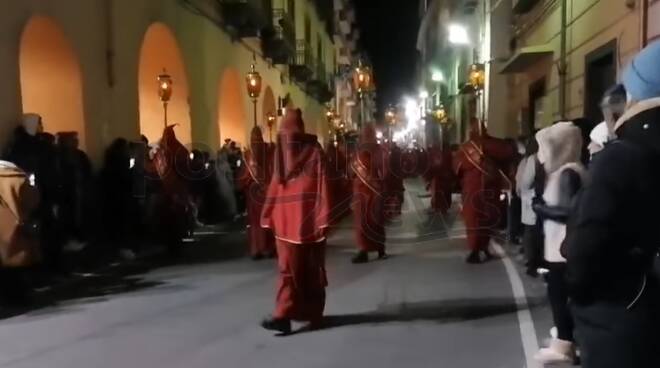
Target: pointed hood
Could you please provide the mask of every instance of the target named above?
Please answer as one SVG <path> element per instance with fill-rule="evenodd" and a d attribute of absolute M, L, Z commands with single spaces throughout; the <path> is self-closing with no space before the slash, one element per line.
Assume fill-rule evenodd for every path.
<path fill-rule="evenodd" d="M 293 178 L 302 172 L 304 166 L 309 160 L 318 144 L 317 137 L 313 135 L 305 134 L 304 123 L 302 119 L 302 112 L 298 109 L 294 110 L 288 110 L 281 124 L 277 140 L 277 145 L 275 154 L 277 175 L 278 175 L 280 182 L 285 182 Z"/>

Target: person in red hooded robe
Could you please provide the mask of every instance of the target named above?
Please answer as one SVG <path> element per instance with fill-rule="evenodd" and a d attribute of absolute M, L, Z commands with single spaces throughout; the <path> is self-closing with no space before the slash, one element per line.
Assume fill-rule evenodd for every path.
<path fill-rule="evenodd" d="M 506 141 L 488 136 L 484 127 L 479 127 L 479 121 L 473 118 L 471 126 L 470 139 L 458 149 L 454 162 L 454 171 L 461 184 L 463 207 L 463 213 L 467 234 L 467 241 L 470 252 L 466 260 L 469 263 L 481 263 L 481 252 L 485 255 L 487 260 L 493 258 L 489 250 L 490 239 L 493 231 L 499 224 L 503 215 L 499 209 L 499 196 L 504 173 L 499 169 L 515 158 L 516 151 L 514 145 Z"/>
<path fill-rule="evenodd" d="M 405 187 L 404 186 L 404 177 L 405 175 L 402 166 L 402 151 L 396 144 L 392 142 L 389 147 L 388 156 L 388 166 L 386 184 L 387 188 L 386 209 L 386 216 L 391 219 L 401 214 L 402 206 L 404 198 Z"/>
<path fill-rule="evenodd" d="M 350 211 L 350 181 L 347 174 L 347 160 L 345 154 L 345 148 L 343 142 L 337 141 L 329 144 L 326 150 L 327 158 L 327 164 L 328 180 L 330 196 L 330 200 L 332 211 L 332 216 L 331 220 L 334 225 L 343 219 Z"/>
<path fill-rule="evenodd" d="M 248 230 L 248 241 L 250 254 L 254 260 L 259 260 L 263 258 L 274 258 L 276 254 L 275 244 L 275 240 L 270 230 L 261 227 L 261 215 L 265 198 L 265 193 L 272 175 L 272 162 L 268 144 L 264 142 L 261 129 L 256 125 L 251 131 L 250 149 L 244 153 L 244 162 L 246 163 L 242 168 L 238 178 L 239 189 L 244 192 L 247 204 Z"/>
<path fill-rule="evenodd" d="M 452 189 L 454 184 L 454 179 L 452 169 L 452 153 L 448 146 L 443 144 L 434 144 L 428 151 L 428 157 L 429 168 L 424 176 L 428 184 L 428 188 L 431 194 L 431 210 L 439 213 L 445 215 L 451 206 Z"/>
<path fill-rule="evenodd" d="M 357 152 L 351 164 L 355 177 L 353 184 L 353 208 L 356 242 L 359 250 L 357 255 L 351 261 L 356 264 L 369 262 L 369 252 L 378 252 L 378 259 L 383 259 L 387 257 L 385 250 L 385 231 L 384 194 L 387 175 L 387 154 L 377 142 L 375 129 L 373 125 L 369 124 L 362 128 Z"/>
<path fill-rule="evenodd" d="M 166 127 L 160 141 L 158 150 L 154 158 L 154 164 L 161 182 L 159 197 L 157 201 L 155 213 L 157 217 L 156 222 L 159 236 L 172 254 L 177 255 L 181 250 L 181 242 L 189 231 L 192 218 L 191 198 L 188 181 L 192 176 L 189 165 L 189 151 L 177 140 L 174 130 L 175 125 Z"/>
<path fill-rule="evenodd" d="M 261 322 L 263 328 L 287 334 L 291 332 L 291 321 L 310 322 L 310 328 L 317 328 L 322 324 L 325 305 L 325 289 L 327 285 L 325 262 L 326 230 L 329 225 L 329 203 L 326 172 L 326 160 L 316 136 L 305 133 L 301 110 L 288 110 L 281 123 L 275 154 L 275 172 L 269 185 L 261 218 L 261 226 L 273 230 L 277 247 L 279 276 L 275 310 L 273 316 Z"/>

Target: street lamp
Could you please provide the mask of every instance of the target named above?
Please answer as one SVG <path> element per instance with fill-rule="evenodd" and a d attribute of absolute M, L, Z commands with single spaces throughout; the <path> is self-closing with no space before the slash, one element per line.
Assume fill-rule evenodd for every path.
<path fill-rule="evenodd" d="M 262 79 L 260 75 L 256 70 L 255 63 L 256 65 L 256 56 L 253 55 L 253 62 L 251 65 L 251 70 L 247 73 L 246 78 L 246 82 L 248 94 L 251 99 L 252 99 L 254 107 L 254 126 L 257 126 L 257 102 L 261 92 L 262 86 Z"/>
<path fill-rule="evenodd" d="M 396 125 L 397 121 L 396 110 L 393 106 L 389 106 L 385 114 L 386 122 L 388 123 L 389 129 L 389 138 L 391 141 L 392 137 L 393 127 Z"/>
<path fill-rule="evenodd" d="M 164 124 L 167 128 L 168 122 L 167 107 L 172 95 L 172 89 L 173 81 L 171 76 L 167 73 L 166 69 L 163 69 L 163 73 L 157 77 L 158 87 L 158 91 L 159 97 L 163 105 L 164 113 Z"/>
<path fill-rule="evenodd" d="M 485 85 L 485 65 L 483 64 L 475 63 L 470 66 L 470 70 L 468 78 L 468 82 L 476 91 L 480 91 L 484 89 Z"/>
<path fill-rule="evenodd" d="M 360 127 L 364 122 L 364 94 L 370 91 L 372 87 L 372 74 L 371 69 L 367 66 L 363 66 L 362 61 L 360 60 L 357 67 L 354 72 L 353 79 L 354 86 L 358 93 L 360 101 Z"/>
<path fill-rule="evenodd" d="M 434 109 L 433 114 L 433 115 L 437 122 L 441 124 L 445 124 L 448 122 L 447 113 L 444 107 L 444 105 L 440 104 Z"/>
<path fill-rule="evenodd" d="M 272 130 L 274 125 L 276 121 L 276 115 L 271 111 L 269 111 L 266 116 L 268 129 L 269 129 L 269 138 L 272 143 L 273 141 L 272 134 Z"/>
<path fill-rule="evenodd" d="M 395 125 L 396 123 L 396 110 L 393 106 L 389 106 L 385 114 L 386 120 L 389 125 Z"/>

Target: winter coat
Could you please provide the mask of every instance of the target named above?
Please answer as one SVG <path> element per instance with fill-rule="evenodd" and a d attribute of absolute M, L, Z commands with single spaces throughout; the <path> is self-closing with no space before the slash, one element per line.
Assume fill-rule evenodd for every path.
<path fill-rule="evenodd" d="M 619 140 L 607 145 L 592 162 L 590 169 L 591 182 L 581 194 L 575 218 L 571 218 L 572 230 L 566 242 L 566 252 L 568 260 L 568 280 L 572 296 L 577 303 L 586 304 L 599 301 L 613 301 L 626 303 L 634 300 L 651 271 L 654 260 L 660 246 L 660 233 L 658 229 L 658 210 L 660 206 L 660 138 L 660 97 L 638 103 L 626 112 L 617 123 L 616 132 Z"/>
<path fill-rule="evenodd" d="M 544 257 L 547 262 L 556 263 L 562 263 L 567 260 L 560 254 L 560 250 L 566 236 L 566 219 L 571 211 L 571 203 L 586 175 L 585 169 L 580 162 L 582 151 L 582 139 L 580 130 L 571 123 L 561 122 L 539 131 L 536 136 L 539 146 L 540 159 L 547 174 L 547 178 L 542 198 L 544 203 L 534 207 L 543 220 L 544 242 Z"/>
<path fill-rule="evenodd" d="M 26 267 L 34 265 L 40 259 L 38 238 L 35 226 L 31 223 L 32 213 L 37 208 L 39 201 L 39 194 L 35 187 L 31 186 L 26 173 L 10 162 L 0 161 L 0 267 L 5 268 Z"/>

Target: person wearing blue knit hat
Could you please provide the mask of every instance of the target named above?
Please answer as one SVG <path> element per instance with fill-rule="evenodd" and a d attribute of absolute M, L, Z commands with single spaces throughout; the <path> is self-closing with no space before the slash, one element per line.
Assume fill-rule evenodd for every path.
<path fill-rule="evenodd" d="M 639 53 L 625 70 L 623 74 L 623 83 L 629 96 L 635 101 L 647 100 L 653 98 L 660 97 L 660 41 L 651 44 Z"/>
<path fill-rule="evenodd" d="M 660 232 L 657 225 L 658 213 L 660 209 L 660 84 L 660 42 L 656 42 L 641 51 L 625 69 L 622 79 L 628 98 L 626 109 L 613 126 L 618 141 L 607 145 L 594 159 L 590 167 L 590 183 L 583 191 L 569 221 L 566 238 L 562 251 L 567 260 L 567 276 L 578 343 L 584 368 L 660 367 L 660 282 L 652 269 L 660 247 Z"/>

